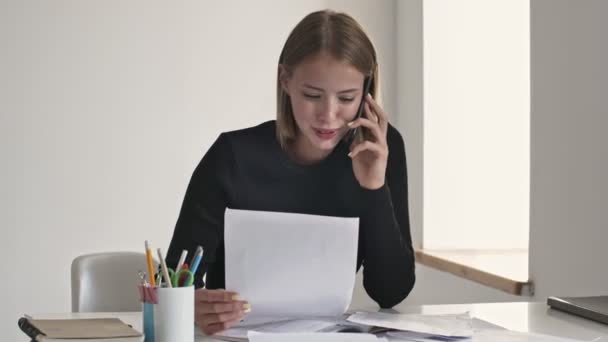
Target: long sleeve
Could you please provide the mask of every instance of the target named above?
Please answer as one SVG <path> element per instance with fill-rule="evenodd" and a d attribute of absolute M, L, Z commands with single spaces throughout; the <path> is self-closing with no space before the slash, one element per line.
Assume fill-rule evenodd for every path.
<path fill-rule="evenodd" d="M 367 293 L 383 308 L 390 308 L 402 301 L 411 291 L 415 282 L 415 263 L 411 239 L 408 208 L 407 175 L 405 149 L 403 139 L 396 129 L 390 127 L 387 138 L 389 143 L 389 157 L 386 182 L 384 186 L 376 190 L 361 189 L 362 208 L 361 227 L 364 241 L 363 246 L 363 283 Z"/>
<path fill-rule="evenodd" d="M 387 137 L 389 148 L 386 184 L 382 188 L 372 191 L 362 189 L 352 175 L 352 162 L 347 155 L 348 147 L 340 145 L 324 162 L 314 165 L 300 165 L 291 161 L 276 139 L 276 126 L 274 120 L 255 127 L 223 133 L 205 155 L 195 170 L 188 186 L 167 256 L 168 265 L 174 268 L 183 249 L 187 249 L 190 256 L 200 244 L 204 249 L 204 260 L 196 275 L 195 286 L 203 286 L 202 276 L 206 274 L 206 287 L 212 289 L 225 287 L 224 214 L 227 207 L 236 209 L 296 213 L 343 217 L 360 216 L 359 254 L 357 260 L 357 266 L 363 265 L 364 286 L 369 295 L 382 307 L 391 307 L 405 298 L 411 290 L 415 281 L 414 262 L 409 226 L 405 150 L 403 140 L 395 128 L 390 125 Z"/>
<path fill-rule="evenodd" d="M 169 267 L 175 267 L 183 249 L 187 249 L 190 261 L 198 245 L 203 247 L 204 253 L 203 260 L 195 276 L 195 284 L 197 288 L 203 286 L 203 276 L 214 264 L 218 258 L 218 253 L 223 253 L 223 235 L 224 213 L 229 201 L 229 191 L 231 184 L 231 176 L 233 169 L 232 154 L 230 150 L 230 145 L 223 135 L 220 135 L 205 155 L 195 170 L 188 186 L 167 254 L 166 259 Z M 221 267 L 223 273 L 223 263 Z"/>

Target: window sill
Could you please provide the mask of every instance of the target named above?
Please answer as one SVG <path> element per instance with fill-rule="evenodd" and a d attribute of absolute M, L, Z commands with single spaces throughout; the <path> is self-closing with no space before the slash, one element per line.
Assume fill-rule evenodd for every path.
<path fill-rule="evenodd" d="M 438 270 L 447 272 L 466 279 L 518 296 L 533 296 L 533 283 L 529 280 L 528 267 L 528 250 L 431 250 L 421 249 L 416 251 L 416 261 L 421 264 Z"/>

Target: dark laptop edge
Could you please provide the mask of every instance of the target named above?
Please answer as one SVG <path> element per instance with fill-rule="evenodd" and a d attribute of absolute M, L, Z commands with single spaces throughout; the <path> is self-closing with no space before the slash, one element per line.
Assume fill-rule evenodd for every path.
<path fill-rule="evenodd" d="M 604 324 L 608 324 L 608 317 L 601 313 L 596 312 L 574 304 L 563 299 L 556 297 L 547 297 L 547 303 L 550 307 L 567 313 L 572 314 L 592 320 Z"/>

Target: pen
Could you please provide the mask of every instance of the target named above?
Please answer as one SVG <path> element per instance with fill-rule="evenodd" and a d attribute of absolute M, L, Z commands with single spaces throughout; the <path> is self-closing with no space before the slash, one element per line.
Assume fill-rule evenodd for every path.
<path fill-rule="evenodd" d="M 163 277 L 165 278 L 165 282 L 167 283 L 167 287 L 171 288 L 173 287 L 171 281 L 166 263 L 162 254 L 162 252 L 160 248 L 157 249 L 158 256 L 160 260 Z"/>
<path fill-rule="evenodd" d="M 148 272 L 150 280 L 151 287 L 155 287 L 156 285 L 154 277 L 154 268 L 153 264 L 152 253 L 149 244 L 147 240 L 145 240 L 146 259 L 147 259 Z"/>
<path fill-rule="evenodd" d="M 203 254 L 203 248 L 200 246 L 198 246 L 193 258 L 191 270 L 193 274 L 196 274 L 196 272 L 202 260 Z"/>
<path fill-rule="evenodd" d="M 176 272 L 178 272 L 182 267 L 186 259 L 186 257 L 188 253 L 188 251 L 184 249 L 182 252 L 176 268 L 175 269 Z"/>

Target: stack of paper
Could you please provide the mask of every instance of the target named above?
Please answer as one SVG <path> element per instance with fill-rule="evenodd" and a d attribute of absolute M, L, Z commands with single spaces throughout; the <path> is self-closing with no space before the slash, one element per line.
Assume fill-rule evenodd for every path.
<path fill-rule="evenodd" d="M 401 341 L 414 342 L 461 342 L 472 341 L 472 337 L 445 337 L 447 336 L 428 334 L 415 332 L 405 331 L 391 331 L 386 334 L 386 338 L 390 341 L 401 342 Z"/>
<path fill-rule="evenodd" d="M 380 339 L 371 334 L 359 334 L 337 333 L 284 333 L 280 334 L 264 333 L 249 333 L 249 341 L 254 342 L 373 342 L 384 341 L 384 339 Z"/>
<path fill-rule="evenodd" d="M 519 332 L 504 330 L 487 330 L 485 331 L 478 331 L 474 332 L 473 336 L 466 338 L 449 338 L 433 335 L 428 335 L 410 332 L 398 331 L 400 332 L 391 332 L 387 334 L 388 341 L 401 342 L 441 342 L 466 342 L 470 341 L 475 342 L 583 342 L 583 341 L 540 334 Z"/>
<path fill-rule="evenodd" d="M 439 315 L 401 314 L 393 314 L 378 312 L 357 312 L 349 317 L 348 321 L 359 324 L 420 333 L 423 334 L 458 338 L 469 337 L 473 335 L 472 317 L 467 313 L 461 314 Z"/>
<path fill-rule="evenodd" d="M 472 341 L 479 342 L 583 342 L 580 340 L 570 339 L 541 334 L 519 332 L 504 330 L 490 330 L 486 331 L 475 332 Z"/>
<path fill-rule="evenodd" d="M 250 332 L 269 333 L 312 333 L 322 331 L 335 325 L 333 322 L 320 320 L 283 320 L 285 321 L 270 322 L 262 324 L 252 325 L 241 325 L 227 330 L 217 334 L 216 337 L 224 340 L 233 341 L 246 341 Z"/>

